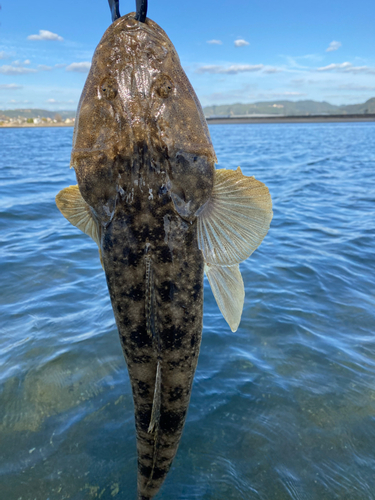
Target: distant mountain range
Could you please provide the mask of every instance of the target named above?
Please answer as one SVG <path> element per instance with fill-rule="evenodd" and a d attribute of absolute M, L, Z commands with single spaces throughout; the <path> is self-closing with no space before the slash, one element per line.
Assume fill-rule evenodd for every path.
<path fill-rule="evenodd" d="M 311 100 L 291 101 L 285 100 L 260 102 L 248 104 L 237 103 L 233 104 L 212 106 L 207 106 L 203 108 L 204 113 L 206 117 L 219 116 L 264 115 L 285 115 L 290 116 L 296 115 L 303 116 L 310 115 L 335 114 L 339 115 L 356 114 L 370 114 L 375 113 L 375 96 L 364 103 L 360 104 L 336 106 L 326 102 L 319 102 Z"/>
<path fill-rule="evenodd" d="M 292 101 L 284 100 L 259 102 L 248 104 L 237 103 L 233 104 L 207 106 L 203 108 L 206 117 L 219 116 L 283 115 L 291 116 L 296 115 L 302 116 L 310 115 L 335 114 L 339 115 L 358 114 L 371 114 L 375 113 L 375 97 L 361 104 L 345 105 L 339 106 L 333 105 L 327 102 L 319 102 L 311 100 Z M 66 118 L 74 118 L 76 114 L 76 110 L 50 111 L 39 109 L 15 109 L 13 110 L 0 110 L 0 120 L 20 118 L 48 118 L 55 119 L 58 114 L 60 119 L 64 121 Z"/>

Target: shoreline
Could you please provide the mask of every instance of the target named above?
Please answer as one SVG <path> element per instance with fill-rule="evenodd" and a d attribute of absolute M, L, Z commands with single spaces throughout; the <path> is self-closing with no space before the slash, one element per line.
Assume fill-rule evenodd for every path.
<path fill-rule="evenodd" d="M 25 123 L 15 123 L 17 124 L 9 123 L 2 123 L 4 124 L 0 124 L 0 129 L 3 128 L 45 128 L 66 127 L 74 127 L 74 123 L 67 123 L 69 124 L 63 123 L 54 123 L 50 124 L 46 123 L 35 124 Z"/>
<path fill-rule="evenodd" d="M 360 122 L 375 122 L 375 114 L 353 114 L 351 115 L 297 115 L 254 116 L 212 117 L 207 117 L 206 120 L 208 124 L 261 124 L 272 123 L 276 124 L 285 123 L 329 123 Z M 22 123 L 12 124 L 14 123 L 0 123 L 0 128 L 45 128 L 68 127 L 74 127 L 74 123 L 42 123 L 38 124 Z"/>
<path fill-rule="evenodd" d="M 220 117 L 206 118 L 207 124 L 244 124 L 251 123 L 255 124 L 268 123 L 324 123 L 331 122 L 329 123 L 340 122 L 371 122 L 375 121 L 375 114 L 353 114 L 351 115 L 300 115 L 290 116 L 284 115 L 248 117 Z"/>

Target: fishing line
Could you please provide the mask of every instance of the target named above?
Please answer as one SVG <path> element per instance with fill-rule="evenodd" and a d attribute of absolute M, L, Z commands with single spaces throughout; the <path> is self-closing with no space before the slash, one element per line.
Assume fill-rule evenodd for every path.
<path fill-rule="evenodd" d="M 148 0 L 136 0 L 136 19 L 144 24 L 146 17 L 147 14 Z"/>
<path fill-rule="evenodd" d="M 148 0 L 136 0 L 136 14 L 135 18 L 139 21 L 144 23 L 147 15 Z M 108 0 L 109 5 L 110 7 L 112 18 L 112 22 L 113 22 L 120 17 L 119 6 L 119 0 Z"/>
<path fill-rule="evenodd" d="M 112 22 L 113 22 L 120 17 L 119 6 L 119 0 L 108 0 L 109 5 L 110 7 L 112 18 Z"/>

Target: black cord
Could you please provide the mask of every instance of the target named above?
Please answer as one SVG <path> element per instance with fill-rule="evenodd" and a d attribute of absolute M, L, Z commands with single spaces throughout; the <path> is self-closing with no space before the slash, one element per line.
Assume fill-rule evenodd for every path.
<path fill-rule="evenodd" d="M 144 23 L 147 15 L 148 0 L 136 0 L 136 16 L 135 18 L 139 21 Z M 119 0 L 108 0 L 109 5 L 110 7 L 112 18 L 112 22 L 113 22 L 120 17 L 119 6 Z"/>
<path fill-rule="evenodd" d="M 112 16 L 112 22 L 113 22 L 120 17 L 119 6 L 119 0 L 108 0 Z"/>
<path fill-rule="evenodd" d="M 146 18 L 147 12 L 148 3 L 147 0 L 136 0 L 136 19 L 141 22 L 144 23 Z"/>

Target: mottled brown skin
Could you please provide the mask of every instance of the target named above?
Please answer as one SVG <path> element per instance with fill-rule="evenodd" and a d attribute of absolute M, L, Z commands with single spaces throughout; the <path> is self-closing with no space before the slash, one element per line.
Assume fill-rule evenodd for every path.
<path fill-rule="evenodd" d="M 203 308 L 203 258 L 197 243 L 195 212 L 208 200 L 213 187 L 215 157 L 206 123 L 198 100 L 181 66 L 175 49 L 163 30 L 148 18 L 144 24 L 134 20 L 134 14 L 129 14 L 114 22 L 104 35 L 94 55 L 92 67 L 82 94 L 74 135 L 71 165 L 75 168 L 80 191 L 98 222 L 101 234 L 101 249 L 108 287 L 133 390 L 138 452 L 138 500 L 151 499 L 158 492 L 175 456 L 186 417 L 201 339 Z M 161 376 L 160 416 L 150 431 L 158 362 Z"/>

